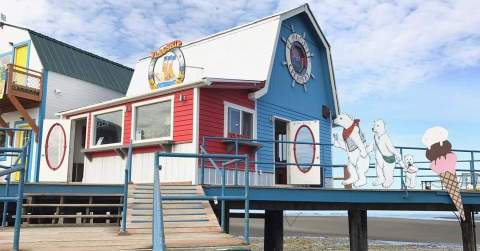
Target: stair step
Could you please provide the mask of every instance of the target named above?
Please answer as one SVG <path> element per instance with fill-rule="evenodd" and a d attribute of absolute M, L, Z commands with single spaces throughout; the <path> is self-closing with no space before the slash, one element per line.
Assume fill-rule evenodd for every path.
<path fill-rule="evenodd" d="M 206 214 L 204 208 L 197 208 L 195 209 L 172 209 L 174 210 L 168 209 L 164 209 L 163 212 L 164 215 L 187 215 L 202 214 Z M 127 213 L 128 215 L 137 216 L 147 216 L 152 215 L 152 210 L 142 210 L 144 209 L 139 210 L 133 209 L 135 210 L 128 210 Z"/>
<path fill-rule="evenodd" d="M 198 221 L 207 221 L 209 220 L 208 215 L 204 214 L 202 215 L 165 215 L 163 216 L 164 222 L 172 222 L 177 221 L 181 222 Z M 129 221 L 133 223 L 138 222 L 151 222 L 153 217 L 154 216 L 131 216 L 133 217 L 129 217 Z"/>
<path fill-rule="evenodd" d="M 221 231 L 220 227 L 219 226 L 215 226 L 211 227 L 212 226 L 203 227 L 199 226 L 201 227 L 191 227 L 171 228 L 167 228 L 164 230 L 165 234 L 182 233 L 201 233 L 210 232 L 217 233 Z M 127 228 L 128 233 L 140 233 L 151 234 L 152 231 L 151 228 Z"/>
<path fill-rule="evenodd" d="M 162 206 L 164 210 L 169 209 L 204 209 L 204 205 L 201 203 L 177 203 L 175 204 L 171 203 L 167 204 L 161 203 L 164 205 Z M 153 205 L 152 203 L 142 204 L 130 204 L 129 202 L 128 208 L 132 210 L 151 210 L 153 209 Z"/>
<path fill-rule="evenodd" d="M 195 222 L 164 222 L 164 226 L 165 228 L 169 228 L 196 227 L 219 227 L 218 223 L 209 221 L 197 221 Z M 137 223 L 127 222 L 127 228 L 150 228 L 152 227 L 152 223 Z"/>

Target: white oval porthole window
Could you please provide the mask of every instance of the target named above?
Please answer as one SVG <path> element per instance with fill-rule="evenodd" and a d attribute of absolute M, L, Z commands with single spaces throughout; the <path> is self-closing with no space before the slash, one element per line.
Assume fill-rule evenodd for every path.
<path fill-rule="evenodd" d="M 314 162 L 316 148 L 314 135 L 311 129 L 307 125 L 302 125 L 297 129 L 294 140 L 295 141 L 294 146 L 294 156 L 297 167 L 301 172 L 306 173 L 311 169 Z"/>
<path fill-rule="evenodd" d="M 57 123 L 52 126 L 48 132 L 46 140 L 45 148 L 46 160 L 48 167 L 52 170 L 57 170 L 62 164 L 64 160 L 66 149 L 66 135 L 63 126 Z"/>

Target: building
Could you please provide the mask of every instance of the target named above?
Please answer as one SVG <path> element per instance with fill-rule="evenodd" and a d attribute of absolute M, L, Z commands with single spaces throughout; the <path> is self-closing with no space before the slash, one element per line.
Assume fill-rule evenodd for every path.
<path fill-rule="evenodd" d="M 32 30 L 0 22 L 0 127 L 31 128 L 34 134 L 29 141 L 22 132 L 14 135 L 0 135 L 0 147 L 9 144 L 16 146 L 21 146 L 27 143 L 31 143 L 27 176 L 28 181 L 38 181 L 39 175 L 38 168 L 45 161 L 44 154 L 39 146 L 44 138 L 43 128 L 45 123 L 54 118 L 57 112 L 92 104 L 124 96 L 133 73 L 132 69 L 41 34 Z M 0 164 L 9 164 L 14 160 L 4 157 L 0 160 Z M 75 173 L 84 173 L 80 170 L 71 170 Z"/>
<path fill-rule="evenodd" d="M 199 153 L 204 137 L 213 136 L 231 138 L 254 139 L 240 142 L 239 153 L 248 154 L 253 161 L 251 179 L 257 184 L 271 185 L 276 183 L 309 184 L 329 186 L 331 182 L 331 134 L 332 120 L 339 112 L 339 108 L 330 53 L 330 47 L 308 6 L 304 5 L 294 9 L 271 16 L 183 45 L 181 41 L 173 41 L 137 62 L 126 96 L 116 99 L 59 113 L 60 119 L 52 123 L 51 129 L 65 135 L 66 149 L 62 154 L 57 154 L 55 164 L 49 167 L 43 166 L 40 172 L 40 181 L 69 181 L 72 169 L 76 164 L 70 155 L 84 157 L 84 172 L 82 183 L 123 183 L 127 147 L 132 142 L 133 150 L 132 179 L 134 183 L 152 182 L 153 162 L 153 153 L 160 150 L 176 152 Z M 198 182 L 201 173 L 199 160 L 191 159 L 169 159 L 163 160 L 162 181 L 178 181 Z M 210 153 L 232 153 L 232 139 L 209 140 L 205 150 Z M 285 168 L 285 162 L 324 165 L 324 173 L 310 165 L 299 165 L 295 168 Z M 215 169 L 208 167 L 205 171 L 205 182 L 214 183 Z M 322 145 L 308 145 L 279 143 L 273 144 L 272 140 L 320 143 Z M 87 125 L 86 136 L 77 133 L 77 124 Z M 234 170 L 228 169 L 227 180 L 231 183 L 235 174 Z"/>

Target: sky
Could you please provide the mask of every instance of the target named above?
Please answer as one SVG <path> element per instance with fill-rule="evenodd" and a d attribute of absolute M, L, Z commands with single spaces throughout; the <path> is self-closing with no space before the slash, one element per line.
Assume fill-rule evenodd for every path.
<path fill-rule="evenodd" d="M 421 146 L 421 136 L 427 128 L 438 125 L 446 127 L 450 134 L 450 140 L 455 148 L 480 148 L 478 128 L 480 124 L 480 100 L 480 1 L 475 0 L 407 0 L 391 1 L 369 0 L 357 1 L 316 0 L 308 2 L 315 16 L 332 47 L 332 54 L 341 110 L 361 120 L 361 125 L 368 139 L 372 137 L 370 129 L 374 119 L 382 119 L 386 121 L 390 136 L 396 145 Z M 180 39 L 187 42 L 260 18 L 301 5 L 305 1 L 209 0 L 148 1 L 126 0 L 57 0 L 0 0 L 0 12 L 5 14 L 9 23 L 27 27 L 73 45 L 132 67 L 136 61 L 163 44 L 174 39 Z"/>

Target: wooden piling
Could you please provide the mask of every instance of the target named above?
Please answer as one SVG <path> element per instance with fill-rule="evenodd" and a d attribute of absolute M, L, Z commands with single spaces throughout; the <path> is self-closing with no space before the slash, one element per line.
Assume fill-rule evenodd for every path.
<path fill-rule="evenodd" d="M 367 219 L 367 211 L 359 209 L 352 209 L 348 211 L 349 228 L 350 246 L 350 251 L 363 251 L 368 250 L 368 242 Z"/>
<path fill-rule="evenodd" d="M 265 210 L 264 233 L 264 251 L 283 251 L 283 237 L 284 233 L 283 224 L 283 210 Z"/>
<path fill-rule="evenodd" d="M 463 250 L 466 251 L 474 251 L 476 246 L 476 242 L 474 226 L 472 214 L 475 213 L 470 210 L 466 208 L 465 209 L 465 221 L 461 221 L 460 225 L 461 227 L 462 234 Z"/>

